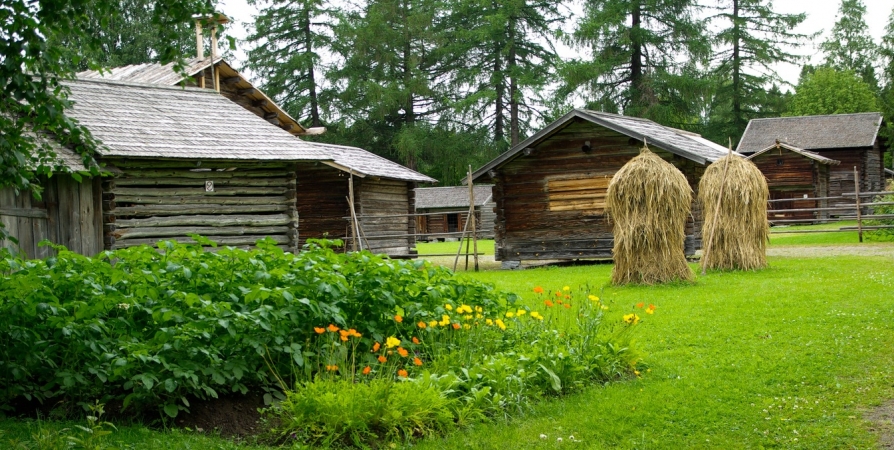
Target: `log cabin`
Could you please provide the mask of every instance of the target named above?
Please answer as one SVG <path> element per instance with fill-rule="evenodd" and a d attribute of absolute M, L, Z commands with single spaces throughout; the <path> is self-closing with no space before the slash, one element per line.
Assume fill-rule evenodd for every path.
<path fill-rule="evenodd" d="M 861 192 L 876 192 L 884 190 L 884 170 L 883 163 L 884 147 L 879 131 L 883 124 L 883 118 L 879 112 L 866 113 L 751 119 L 737 147 L 737 152 L 747 156 L 768 148 L 774 145 L 776 141 L 840 162 L 829 167 L 829 181 L 828 196 L 834 197 L 853 192 L 855 187 L 854 168 L 857 167 Z M 772 191 L 774 182 L 768 175 L 768 182 Z"/>
<path fill-rule="evenodd" d="M 770 193 L 770 200 L 792 199 L 791 201 L 771 202 L 770 210 L 795 210 L 790 212 L 782 211 L 769 213 L 770 222 L 777 221 L 829 218 L 828 211 L 813 212 L 798 210 L 829 207 L 830 169 L 841 162 L 795 147 L 783 142 L 778 142 L 773 145 L 751 154 L 748 158 L 756 165 L 766 178 Z M 811 200 L 817 198 L 821 200 Z"/>
<path fill-rule="evenodd" d="M 651 150 L 678 168 L 686 177 L 694 191 L 707 165 L 725 155 L 728 150 L 693 133 L 665 127 L 649 120 L 581 109 L 575 109 L 475 171 L 471 176 L 474 182 L 492 183 L 496 217 L 495 230 L 495 258 L 509 267 L 526 260 L 611 259 L 613 243 L 612 226 L 604 212 L 606 191 L 613 175 L 627 162 L 638 154 L 645 141 Z M 686 226 L 685 252 L 692 256 L 700 246 L 701 213 L 693 195 L 692 215 Z"/>
<path fill-rule="evenodd" d="M 331 148 L 304 141 L 210 89 L 132 83 L 91 79 L 64 82 L 70 90 L 71 107 L 67 115 L 83 124 L 102 144 L 95 155 L 108 175 L 79 183 L 61 185 L 54 197 L 46 194 L 44 205 L 25 205 L 28 193 L 11 194 L 8 188 L 0 199 L 0 214 L 7 223 L 15 217 L 20 248 L 29 257 L 41 256 L 34 244 L 44 238 L 71 246 L 73 250 L 89 255 L 104 250 L 154 243 L 162 238 L 191 243 L 190 233 L 204 235 L 221 245 L 250 246 L 263 237 L 271 238 L 284 250 L 296 252 L 305 240 L 299 240 L 299 179 L 302 185 L 301 196 L 309 197 L 326 186 L 304 178 L 313 174 L 298 172 L 309 163 L 370 178 L 372 186 L 396 179 L 405 186 L 400 209 L 404 215 L 413 209 L 411 193 L 415 183 L 436 181 L 358 148 L 347 147 L 337 154 Z M 22 209 L 39 209 L 28 214 L 47 217 L 47 232 L 26 234 L 21 217 L 4 214 L 9 208 L 22 215 Z M 410 224 L 397 227 L 406 244 L 380 249 L 387 253 L 410 254 L 413 242 L 407 235 Z M 64 235 L 50 233 L 50 228 L 64 228 L 73 223 L 84 223 L 83 228 Z M 361 187 L 354 200 L 363 212 L 380 205 L 362 203 L 367 199 Z M 344 211 L 337 218 L 346 224 Z M 66 176 L 55 177 L 62 184 Z M 32 222 L 43 217 L 28 217 Z"/>
<path fill-rule="evenodd" d="M 454 187 L 437 187 L 417 188 L 415 192 L 416 202 L 416 228 L 420 239 L 431 241 L 450 239 L 456 239 L 460 237 L 466 222 L 470 205 L 470 195 L 468 186 L 456 186 Z M 479 239 L 492 239 L 494 235 L 493 228 L 495 220 L 492 190 L 493 185 L 474 185 L 473 189 L 476 223 L 476 233 Z"/>

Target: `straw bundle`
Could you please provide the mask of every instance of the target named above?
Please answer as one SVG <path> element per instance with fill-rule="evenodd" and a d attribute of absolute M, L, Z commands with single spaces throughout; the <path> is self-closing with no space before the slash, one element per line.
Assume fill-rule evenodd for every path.
<path fill-rule="evenodd" d="M 630 283 L 653 284 L 681 280 L 692 281 L 693 274 L 686 261 L 684 252 L 685 226 L 692 204 L 692 191 L 684 175 L 675 167 L 644 147 L 639 155 L 628 162 L 614 176 L 607 192 L 606 211 L 613 221 L 614 246 L 613 250 L 614 262 L 612 284 L 625 284 Z"/>
<path fill-rule="evenodd" d="M 740 270 L 754 270 L 766 267 L 766 249 L 769 232 L 767 217 L 767 204 L 769 193 L 766 179 L 759 169 L 750 160 L 730 154 L 716 161 L 707 168 L 699 184 L 698 198 L 703 210 L 705 218 L 702 230 L 704 255 L 701 261 L 703 269 Z"/>

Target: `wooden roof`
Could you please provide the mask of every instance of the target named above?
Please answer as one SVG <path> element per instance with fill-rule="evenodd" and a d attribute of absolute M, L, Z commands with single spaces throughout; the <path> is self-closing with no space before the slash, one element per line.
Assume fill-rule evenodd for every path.
<path fill-rule="evenodd" d="M 801 155 L 807 158 L 818 162 L 819 163 L 827 165 L 836 165 L 840 164 L 840 161 L 825 157 L 813 152 L 789 145 L 789 144 L 782 142 L 776 142 L 775 144 L 754 153 L 747 157 L 747 159 L 753 159 L 758 156 L 775 149 L 784 149 Z"/>
<path fill-rule="evenodd" d="M 469 208 L 469 190 L 468 186 L 457 186 L 455 187 L 442 187 L 420 188 L 415 189 L 416 197 L 416 209 L 441 208 Z M 492 199 L 492 191 L 493 185 L 475 185 L 473 188 L 475 206 L 481 206 Z"/>
<path fill-rule="evenodd" d="M 650 147 L 656 147 L 703 165 L 706 165 L 726 155 L 728 150 L 722 146 L 709 141 L 694 133 L 663 126 L 650 120 L 583 109 L 575 109 L 570 112 L 475 171 L 472 176 L 474 181 L 491 170 L 501 166 L 520 156 L 526 148 L 530 148 L 549 138 L 553 134 L 576 119 L 582 119 L 641 141 L 645 140 Z"/>
<path fill-rule="evenodd" d="M 69 99 L 74 103 L 67 115 L 77 120 L 104 144 L 97 152 L 102 156 L 149 158 L 198 158 L 240 160 L 277 160 L 294 161 L 331 159 L 324 150 L 301 140 L 232 102 L 213 90 L 193 88 L 128 83 L 113 81 L 83 79 L 63 82 L 70 90 Z"/>
<path fill-rule="evenodd" d="M 102 79 L 106 80 L 172 86 L 180 85 L 185 81 L 190 85 L 196 86 L 194 78 L 202 75 L 204 71 L 212 66 L 211 57 L 188 59 L 184 70 L 191 78 L 185 80 L 183 75 L 174 69 L 174 63 L 163 64 L 151 63 L 125 66 L 99 71 L 85 71 L 77 74 L 78 78 Z M 243 107 L 252 110 L 269 121 L 275 120 L 277 125 L 294 135 L 302 135 L 308 131 L 262 91 L 257 88 L 227 62 L 221 58 L 217 58 L 212 64 L 219 70 L 221 85 L 226 85 L 237 93 Z"/>
<path fill-rule="evenodd" d="M 806 150 L 872 147 L 875 143 L 882 121 L 882 115 L 877 112 L 866 113 L 751 119 L 736 150 L 741 153 L 750 153 L 762 150 L 778 141 Z"/>
<path fill-rule="evenodd" d="M 323 162 L 344 171 L 363 177 L 369 176 L 435 184 L 437 180 L 415 171 L 375 154 L 360 148 L 333 144 L 311 142 L 311 144 L 322 149 L 331 160 Z"/>

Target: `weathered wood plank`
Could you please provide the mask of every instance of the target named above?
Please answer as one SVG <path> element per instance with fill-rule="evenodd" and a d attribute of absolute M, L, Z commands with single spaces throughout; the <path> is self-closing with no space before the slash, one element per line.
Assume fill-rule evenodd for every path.
<path fill-rule="evenodd" d="M 39 218 L 46 219 L 48 216 L 46 209 L 34 208 L 0 208 L 0 215 L 5 216 L 24 218 Z"/>
<path fill-rule="evenodd" d="M 239 205 L 205 204 L 200 205 L 188 204 L 183 205 L 156 205 L 146 206 L 142 205 L 126 207 L 117 207 L 115 211 L 116 217 L 129 216 L 165 215 L 204 214 L 225 214 L 258 213 L 280 212 L 289 210 L 288 205 Z"/>
<path fill-rule="evenodd" d="M 284 235 L 247 235 L 243 236 L 204 236 L 219 245 L 254 245 L 257 241 L 268 237 L 274 240 L 278 244 L 289 244 L 289 238 Z M 116 242 L 116 248 L 144 245 L 154 246 L 159 241 L 166 240 L 184 243 L 195 244 L 195 242 L 190 236 L 171 236 L 173 237 L 138 239 L 132 239 Z"/>
<path fill-rule="evenodd" d="M 147 159 L 130 158 L 124 159 L 111 159 L 110 157 L 109 162 L 120 169 L 125 169 L 130 168 L 155 170 L 165 168 L 200 169 L 237 169 L 232 172 L 244 170 L 263 169 L 287 169 L 288 163 L 277 161 L 268 162 L 262 161 L 257 162 L 241 160 L 223 161 L 210 159 L 173 159 L 169 160 Z"/>
<path fill-rule="evenodd" d="M 129 195 L 116 195 L 115 200 L 116 204 L 130 203 L 143 204 L 204 204 L 211 203 L 225 205 L 239 205 L 292 204 L 293 201 L 282 196 L 256 197 L 214 197 L 202 195 L 161 197 L 153 196 Z"/>
<path fill-rule="evenodd" d="M 215 187 L 251 186 L 256 187 L 274 186 L 279 187 L 286 186 L 290 180 L 283 177 L 274 178 L 264 177 L 234 177 L 230 176 L 224 177 L 211 176 L 201 177 L 187 177 L 183 176 L 178 172 L 169 177 L 121 178 L 115 178 L 115 186 L 177 186 L 192 187 L 204 189 L 206 179 L 214 182 Z M 222 172 L 227 174 L 231 174 L 236 172 Z M 243 171 L 242 175 L 246 175 Z"/>
<path fill-rule="evenodd" d="M 164 227 L 155 226 L 143 227 L 124 228 L 111 232 L 111 235 L 120 241 L 138 238 L 153 237 L 166 237 L 187 236 L 191 234 L 197 234 L 203 236 L 213 235 L 222 236 L 255 235 L 285 235 L 289 230 L 288 226 L 283 225 L 281 226 L 232 226 L 226 227 L 204 226 L 186 226 Z"/>
<path fill-rule="evenodd" d="M 119 195 L 142 196 L 142 197 L 157 196 L 162 197 L 179 196 L 202 195 L 209 197 L 222 196 L 249 195 L 283 195 L 287 190 L 285 186 L 277 187 L 270 186 L 266 187 L 238 186 L 236 187 L 215 187 L 213 192 L 205 192 L 203 184 L 201 188 L 162 188 L 142 187 L 126 188 L 116 187 L 110 191 L 115 194 L 117 200 Z"/>
<path fill-rule="evenodd" d="M 240 226 L 268 226 L 287 225 L 292 219 L 286 214 L 272 214 L 270 215 L 186 215 L 162 217 L 154 217 L 139 219 L 118 219 L 115 224 L 117 228 L 147 227 L 192 226 L 210 226 L 217 227 Z"/>

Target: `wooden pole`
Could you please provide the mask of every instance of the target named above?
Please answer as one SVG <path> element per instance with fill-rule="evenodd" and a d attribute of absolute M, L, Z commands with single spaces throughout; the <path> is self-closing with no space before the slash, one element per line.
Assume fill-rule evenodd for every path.
<path fill-rule="evenodd" d="M 475 272 L 479 272 L 479 264 L 477 244 L 477 229 L 475 213 L 475 200 L 472 176 L 472 168 L 469 164 L 467 177 L 468 181 L 470 197 L 470 213 L 472 228 L 471 232 L 472 236 L 474 257 L 474 268 Z M 467 255 L 468 253 L 468 247 L 467 249 Z"/>
<path fill-rule="evenodd" d="M 359 231 L 357 225 L 357 221 L 354 206 L 353 178 L 353 174 L 351 170 L 349 180 L 349 195 L 347 199 L 349 204 L 349 209 L 351 216 L 352 240 L 352 251 L 357 251 L 358 249 Z"/>
<path fill-rule="evenodd" d="M 470 216 L 467 216 L 467 219 L 464 225 L 457 253 L 455 259 L 453 270 L 455 272 L 458 264 L 458 260 L 460 255 L 462 251 L 463 243 L 469 224 Z"/>
<path fill-rule="evenodd" d="M 217 36 L 216 38 L 217 25 L 213 23 L 211 30 L 211 65 L 212 73 L 214 84 L 214 89 L 218 92 L 220 92 L 219 76 L 219 72 L 215 65 L 215 61 L 217 58 Z"/>
<path fill-rule="evenodd" d="M 716 229 L 720 208 L 720 204 L 723 197 L 723 193 L 725 186 L 729 163 L 732 153 L 731 140 L 730 138 L 729 149 L 727 159 L 724 164 L 724 169 L 722 174 L 720 191 L 719 191 L 714 213 L 714 218 L 705 248 L 702 267 L 702 275 L 706 275 L 706 268 L 709 262 L 708 258 L 710 253 L 712 243 Z"/>
<path fill-rule="evenodd" d="M 858 172 L 856 166 L 854 166 L 855 190 L 855 195 L 856 213 L 859 242 L 862 243 L 863 241 L 862 216 L 861 211 L 860 188 L 860 185 Z"/>

